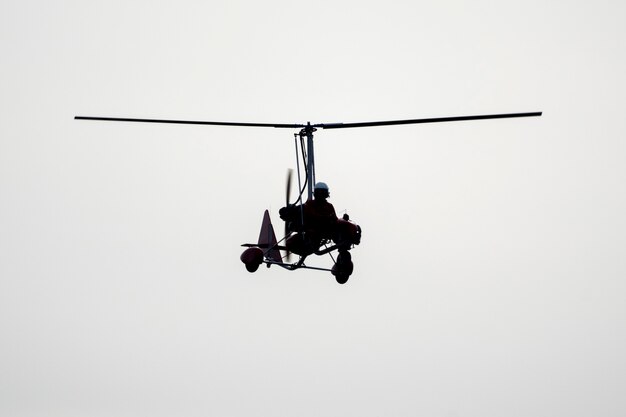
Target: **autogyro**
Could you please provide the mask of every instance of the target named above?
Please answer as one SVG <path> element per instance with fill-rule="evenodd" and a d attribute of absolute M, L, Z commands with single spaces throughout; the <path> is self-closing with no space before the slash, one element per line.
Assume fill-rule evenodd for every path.
<path fill-rule="evenodd" d="M 298 129 L 298 133 L 294 134 L 299 195 L 292 204 L 290 197 L 292 170 L 288 170 L 286 189 L 286 204 L 279 212 L 281 219 L 285 222 L 284 237 L 278 242 L 270 218 L 269 211 L 265 210 L 258 242 L 242 244 L 246 247 L 240 258 L 249 272 L 255 272 L 262 263 L 268 267 L 275 265 L 291 270 L 306 268 L 331 272 L 338 283 L 343 284 L 347 282 L 353 271 L 353 265 L 349 251 L 361 242 L 361 228 L 344 214 L 342 218 L 337 218 L 334 208 L 325 200 L 328 196 L 328 186 L 324 183 L 316 183 L 313 134 L 319 129 L 333 129 L 463 121 L 541 116 L 542 112 L 515 113 L 479 115 L 348 123 L 288 124 L 202 121 L 75 116 L 77 120 L 113 121 L 132 122 L 228 126 L 251 127 L 264 127 Z M 333 259 L 333 266 L 329 269 L 305 264 L 305 260 L 312 255 L 328 255 Z M 292 263 L 289 258 L 291 253 L 298 255 L 298 260 Z M 304 202 L 305 190 L 307 198 Z"/>

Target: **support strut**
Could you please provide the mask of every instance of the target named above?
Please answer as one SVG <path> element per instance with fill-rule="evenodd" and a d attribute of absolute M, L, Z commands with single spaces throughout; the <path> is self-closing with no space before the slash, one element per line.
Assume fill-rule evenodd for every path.
<path fill-rule="evenodd" d="M 316 130 L 308 121 L 306 127 L 300 132 L 307 136 L 307 161 L 308 185 L 307 189 L 308 193 L 308 198 L 309 200 L 313 198 L 313 193 L 315 182 L 315 174 L 314 153 L 313 134 Z"/>

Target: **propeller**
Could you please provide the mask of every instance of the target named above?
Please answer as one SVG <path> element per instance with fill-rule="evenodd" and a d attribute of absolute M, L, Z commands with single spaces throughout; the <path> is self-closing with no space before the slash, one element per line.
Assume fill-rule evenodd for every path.
<path fill-rule="evenodd" d="M 288 205 L 290 200 L 291 182 L 292 177 L 293 169 L 288 169 L 287 173 L 286 184 L 286 205 Z"/>
<path fill-rule="evenodd" d="M 290 198 L 291 184 L 293 169 L 288 169 L 287 173 L 286 184 L 286 205 L 287 207 L 290 203 Z M 289 228 L 288 226 L 289 224 L 286 220 L 285 225 L 285 233 L 284 235 L 286 239 L 289 234 Z M 286 261 L 289 262 L 291 257 L 291 253 L 287 248 L 286 253 Z M 285 245 L 286 247 L 286 243 L 285 241 Z"/>

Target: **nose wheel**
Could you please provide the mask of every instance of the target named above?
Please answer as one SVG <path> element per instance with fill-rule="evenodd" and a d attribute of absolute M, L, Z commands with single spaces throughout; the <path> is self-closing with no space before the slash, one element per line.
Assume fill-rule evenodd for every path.
<path fill-rule="evenodd" d="M 339 252 L 336 262 L 331 271 L 331 272 L 335 277 L 336 281 L 340 284 L 345 284 L 348 280 L 353 271 L 353 264 L 351 260 L 351 254 L 346 250 Z"/>

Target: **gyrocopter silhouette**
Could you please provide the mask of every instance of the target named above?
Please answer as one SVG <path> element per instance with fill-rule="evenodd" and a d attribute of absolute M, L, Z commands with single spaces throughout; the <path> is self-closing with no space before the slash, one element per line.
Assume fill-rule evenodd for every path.
<path fill-rule="evenodd" d="M 265 210 L 258 242 L 242 244 L 246 248 L 240 258 L 249 272 L 256 272 L 261 264 L 276 265 L 288 270 L 311 269 L 331 272 L 338 283 L 343 284 L 347 282 L 353 271 L 353 266 L 350 251 L 361 242 L 361 227 L 352 221 L 346 213 L 339 219 L 332 205 L 325 200 L 329 197 L 329 187 L 325 182 L 316 182 L 313 136 L 317 129 L 335 129 L 429 123 L 527 117 L 541 116 L 542 112 L 515 113 L 446 117 L 351 123 L 285 124 L 152 119 L 80 116 L 74 116 L 78 120 L 112 121 L 225 126 L 286 128 L 299 130 L 294 136 L 296 153 L 298 188 L 299 192 L 297 198 L 292 203 L 290 196 L 292 177 L 292 169 L 287 172 L 285 206 L 279 210 L 280 218 L 285 222 L 284 237 L 278 242 L 270 218 L 269 211 Z M 333 259 L 333 268 L 318 267 L 305 264 L 306 259 L 312 255 L 328 255 Z M 291 253 L 298 255 L 298 260 L 292 263 L 289 258 Z"/>

